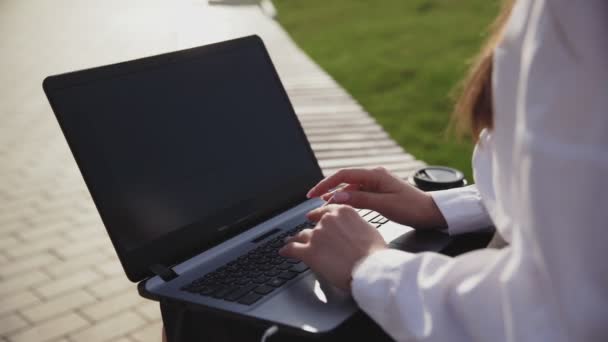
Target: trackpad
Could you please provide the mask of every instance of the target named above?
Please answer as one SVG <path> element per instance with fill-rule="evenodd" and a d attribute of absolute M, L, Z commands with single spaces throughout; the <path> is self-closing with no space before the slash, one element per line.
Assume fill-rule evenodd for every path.
<path fill-rule="evenodd" d="M 334 329 L 358 310 L 357 306 L 351 296 L 332 291 L 330 286 L 326 286 L 318 281 L 314 273 L 310 272 L 291 286 L 287 288 L 250 312 L 252 315 L 312 333 L 325 333 Z"/>

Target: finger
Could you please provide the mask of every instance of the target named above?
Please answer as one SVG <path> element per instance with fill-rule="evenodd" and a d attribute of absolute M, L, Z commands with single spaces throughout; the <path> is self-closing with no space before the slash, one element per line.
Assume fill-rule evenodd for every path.
<path fill-rule="evenodd" d="M 304 261 L 307 259 L 308 253 L 310 248 L 308 244 L 301 243 L 297 242 L 291 242 L 279 249 L 279 254 L 285 257 L 292 258 Z"/>
<path fill-rule="evenodd" d="M 319 197 L 325 201 L 329 201 L 332 198 L 334 193 L 332 192 L 328 192 L 330 193 L 327 193 Z"/>
<path fill-rule="evenodd" d="M 286 238 L 285 241 L 286 245 L 288 243 L 294 242 L 303 243 L 308 243 L 312 234 L 312 229 L 304 229 L 295 235 Z"/>
<path fill-rule="evenodd" d="M 375 180 L 376 176 L 372 170 L 362 169 L 343 169 L 328 177 L 322 180 L 309 191 L 307 195 L 309 198 L 321 196 L 326 193 L 331 189 L 343 183 L 363 185 L 366 188 L 373 188 L 372 184 Z"/>
<path fill-rule="evenodd" d="M 383 203 L 387 198 L 387 194 L 381 194 L 363 191 L 341 191 L 335 193 L 332 198 L 332 202 L 338 204 L 344 204 L 349 205 L 355 208 L 375 209 Z"/>
<path fill-rule="evenodd" d="M 331 204 L 323 206 L 312 210 L 308 213 L 306 215 L 308 219 L 314 222 L 319 222 L 323 215 L 332 211 L 335 210 L 336 206 L 337 205 Z"/>
<path fill-rule="evenodd" d="M 362 185 L 358 184 L 349 184 L 344 187 L 340 189 L 336 190 L 339 191 L 359 191 L 362 189 Z"/>
<path fill-rule="evenodd" d="M 335 193 L 341 191 L 357 191 L 361 189 L 361 185 L 357 184 L 348 184 L 348 185 L 341 187 L 338 188 L 321 196 L 322 200 L 328 201 L 332 198 Z"/>

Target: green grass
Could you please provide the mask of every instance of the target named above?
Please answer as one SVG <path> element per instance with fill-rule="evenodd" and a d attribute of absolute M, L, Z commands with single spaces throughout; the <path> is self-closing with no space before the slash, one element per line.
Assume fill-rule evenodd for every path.
<path fill-rule="evenodd" d="M 489 24 L 498 11 L 498 1 L 476 0 L 464 1 L 440 0 L 385 0 L 381 1 L 359 0 L 275 0 L 279 15 L 278 20 L 300 46 L 364 106 L 401 146 L 418 158 L 432 164 L 446 165 L 462 169 L 470 180 L 472 144 L 466 139 L 459 140 L 446 133 L 453 102 L 449 95 L 464 75 L 468 62 L 479 48 Z"/>

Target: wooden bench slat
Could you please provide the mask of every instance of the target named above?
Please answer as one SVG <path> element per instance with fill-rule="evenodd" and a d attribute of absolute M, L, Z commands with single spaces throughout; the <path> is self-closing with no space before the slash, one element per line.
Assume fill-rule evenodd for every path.
<path fill-rule="evenodd" d="M 321 120 L 317 118 L 315 119 L 309 119 L 305 117 L 299 117 L 300 122 L 301 122 L 303 127 L 308 128 L 338 127 L 345 127 L 360 126 L 375 125 L 376 123 L 374 120 L 368 117 L 358 118 L 354 119 L 340 120 L 327 119 Z"/>
<path fill-rule="evenodd" d="M 311 128 L 304 125 L 304 129 L 307 136 L 324 135 L 329 135 L 345 133 L 356 133 L 379 132 L 384 132 L 381 126 L 370 124 L 372 125 L 356 126 L 344 126 L 322 127 Z"/>
<path fill-rule="evenodd" d="M 401 175 L 405 174 L 409 174 L 413 171 L 425 165 L 424 163 L 414 159 L 407 162 L 387 163 L 377 164 L 354 165 L 350 165 L 346 167 L 371 168 L 382 166 L 386 168 L 393 173 Z M 323 174 L 326 176 L 333 174 L 343 168 L 323 168 Z"/>
<path fill-rule="evenodd" d="M 404 153 L 403 149 L 399 146 L 394 147 L 372 148 L 364 148 L 348 150 L 334 150 L 314 152 L 318 160 L 326 159 L 334 159 L 343 158 L 358 157 L 383 155 L 398 154 L 402 154 Z"/>
<path fill-rule="evenodd" d="M 378 141 L 368 141 L 346 142 L 333 142 L 315 143 L 311 143 L 312 148 L 314 151 L 341 150 L 353 150 L 361 148 L 373 148 L 390 147 L 399 146 L 392 140 L 380 140 Z"/>
<path fill-rule="evenodd" d="M 409 162 L 413 160 L 412 156 L 408 154 L 392 154 L 390 155 L 381 155 L 361 157 L 344 158 L 332 159 L 328 159 L 319 161 L 319 165 L 324 169 L 329 168 L 342 168 L 351 166 L 366 165 L 379 165 L 397 162 Z"/>
<path fill-rule="evenodd" d="M 333 142 L 352 141 L 356 142 L 374 140 L 388 140 L 389 138 L 388 133 L 381 131 L 383 132 L 371 133 L 349 133 L 329 135 L 317 136 L 308 136 L 310 143 L 327 142 Z"/>

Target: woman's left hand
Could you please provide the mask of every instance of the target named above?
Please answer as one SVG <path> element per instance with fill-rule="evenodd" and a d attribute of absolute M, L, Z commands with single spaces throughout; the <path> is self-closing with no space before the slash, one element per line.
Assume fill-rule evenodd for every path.
<path fill-rule="evenodd" d="M 385 241 L 376 229 L 360 217 L 356 210 L 349 206 L 330 204 L 311 211 L 307 216 L 311 221 L 319 223 L 312 229 L 305 229 L 296 235 L 287 240 L 287 244 L 279 251 L 281 255 L 301 260 L 305 263 L 317 274 L 323 277 L 333 285 L 339 288 L 350 292 L 351 274 L 354 267 L 358 261 L 378 250 L 387 248 Z"/>

